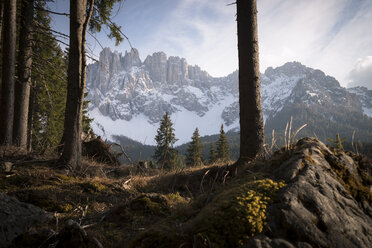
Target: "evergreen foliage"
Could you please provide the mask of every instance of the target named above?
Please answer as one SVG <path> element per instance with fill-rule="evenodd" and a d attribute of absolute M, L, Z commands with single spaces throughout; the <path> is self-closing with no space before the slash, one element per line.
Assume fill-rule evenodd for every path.
<path fill-rule="evenodd" d="M 197 127 L 194 132 L 192 137 L 192 141 L 190 142 L 187 150 L 186 163 L 189 166 L 198 166 L 203 165 L 203 161 L 202 146 L 198 129 Z"/>
<path fill-rule="evenodd" d="M 38 31 L 34 34 L 34 41 L 33 53 L 34 55 L 32 69 L 32 76 L 33 84 L 30 103 L 32 119 L 31 132 L 32 148 L 39 151 L 50 152 L 58 145 L 62 138 L 66 97 L 67 77 L 67 57 L 58 44 L 50 29 L 51 18 L 47 12 L 38 10 L 34 19 Z M 45 3 L 39 0 L 37 4 L 39 8 L 44 8 Z"/>
<path fill-rule="evenodd" d="M 224 128 L 223 123 L 221 126 L 219 138 L 216 145 L 217 147 L 217 160 L 224 162 L 228 161 L 230 158 L 229 146 L 224 130 Z"/>
<path fill-rule="evenodd" d="M 154 158 L 157 164 L 161 169 L 165 168 L 166 169 L 173 169 L 177 167 L 178 157 L 178 151 L 173 148 L 174 144 L 177 140 L 175 137 L 173 124 L 167 111 L 163 118 L 157 131 L 157 134 L 155 138 L 157 144 L 153 158 Z"/>
<path fill-rule="evenodd" d="M 84 97 L 83 108 L 83 112 L 82 123 L 83 127 L 82 130 L 85 134 L 94 136 L 93 130 L 91 126 L 91 124 L 93 120 L 93 118 L 90 118 L 88 115 L 88 105 L 90 102 L 90 101 L 85 99 L 87 99 L 88 92 L 85 92 Z"/>
<path fill-rule="evenodd" d="M 110 32 L 107 36 L 111 39 L 114 38 L 115 40 L 115 45 L 119 45 L 119 43 L 123 41 L 124 37 L 121 31 L 121 26 L 119 26 L 115 23 L 110 20 L 110 16 L 112 12 L 115 3 L 120 3 L 125 1 L 123 0 L 95 0 L 91 19 L 89 25 L 89 30 L 94 33 L 96 32 L 100 32 L 102 28 L 102 24 L 103 25 L 109 28 Z"/>
<path fill-rule="evenodd" d="M 68 49 L 64 52 L 59 45 L 55 36 L 50 30 L 51 19 L 48 12 L 41 10 L 46 8 L 44 1 L 36 1 L 37 9 L 35 12 L 34 22 L 35 30 L 33 37 L 33 54 L 32 77 L 33 84 L 31 90 L 29 120 L 29 127 L 32 138 L 30 137 L 32 149 L 39 152 L 48 153 L 53 152 L 60 143 L 62 138 L 64 127 L 66 101 L 68 54 Z M 83 132 L 94 136 L 90 123 L 94 120 L 88 117 L 88 107 L 89 101 L 84 100 L 83 107 Z"/>
<path fill-rule="evenodd" d="M 214 144 L 212 141 L 210 144 L 209 157 L 209 161 L 207 161 L 211 164 L 215 162 L 216 162 L 217 155 L 215 150 L 214 148 Z"/>

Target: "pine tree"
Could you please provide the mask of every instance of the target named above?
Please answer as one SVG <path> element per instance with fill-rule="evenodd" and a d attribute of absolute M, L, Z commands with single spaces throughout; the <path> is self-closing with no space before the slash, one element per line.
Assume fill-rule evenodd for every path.
<path fill-rule="evenodd" d="M 222 123 L 220 131 L 220 135 L 216 145 L 217 145 L 217 160 L 224 162 L 228 161 L 230 158 L 229 145 L 224 131 L 224 127 Z"/>
<path fill-rule="evenodd" d="M 189 166 L 198 166 L 203 165 L 202 158 L 203 157 L 202 152 L 203 147 L 200 141 L 200 137 L 199 132 L 197 127 L 193 133 L 192 140 L 189 145 L 187 150 L 186 163 Z"/>
<path fill-rule="evenodd" d="M 58 44 L 50 29 L 50 25 L 51 19 L 48 13 L 39 9 L 44 9 L 45 3 L 41 1 L 36 1 L 38 11 L 36 11 L 34 20 L 36 28 L 33 37 L 34 41 L 33 52 L 33 61 L 31 70 L 32 76 L 32 83 L 29 109 L 28 144 L 29 148 L 43 153 L 48 153 L 53 151 L 59 143 L 61 139 L 63 131 L 64 116 L 66 99 L 67 77 L 66 71 L 67 69 L 67 57 Z"/>
<path fill-rule="evenodd" d="M 90 102 L 89 100 L 85 100 L 88 94 L 88 92 L 85 92 L 84 96 L 83 109 L 83 121 L 82 119 L 83 125 L 82 129 L 85 134 L 90 135 L 94 135 L 91 125 L 93 118 L 90 118 L 88 114 L 88 105 Z"/>
<path fill-rule="evenodd" d="M 29 104 L 31 84 L 32 52 L 32 35 L 34 12 L 34 7 L 33 0 L 22 0 L 21 3 L 22 6 L 21 13 L 19 45 L 18 64 L 18 79 L 15 84 L 15 97 L 14 116 L 13 139 L 13 144 L 23 148 L 27 148 L 27 135 Z"/>
<path fill-rule="evenodd" d="M 210 143 L 209 158 L 209 164 L 211 164 L 215 162 L 216 162 L 217 156 L 216 151 L 215 151 L 213 142 Z"/>
<path fill-rule="evenodd" d="M 64 130 L 63 137 L 64 145 L 62 154 L 60 158 L 61 162 L 66 164 L 68 168 L 73 170 L 80 167 L 81 163 L 81 157 L 82 147 L 81 143 L 82 123 L 82 112 L 85 90 L 86 70 L 85 43 L 87 30 L 94 6 L 94 0 L 86 1 L 88 0 L 70 0 L 70 18 L 69 51 L 68 77 L 67 92 L 67 96 L 65 112 Z"/>
<path fill-rule="evenodd" d="M 153 156 L 157 164 L 160 168 L 173 169 L 177 167 L 178 153 L 173 147 L 174 143 L 178 140 L 175 137 L 173 125 L 167 111 L 163 118 L 157 131 L 157 134 L 155 138 L 157 145 L 154 156 Z"/>
<path fill-rule="evenodd" d="M 260 82 L 259 59 L 258 37 L 257 24 L 257 0 L 236 0 L 237 10 L 237 20 L 238 42 L 239 72 L 239 95 L 240 117 L 240 156 L 239 161 L 243 163 L 251 159 L 262 157 L 264 154 L 264 127 L 262 111 L 262 104 Z"/>
<path fill-rule="evenodd" d="M 83 120 L 82 113 L 86 80 L 86 38 L 88 27 L 93 31 L 99 31 L 102 25 L 107 25 L 110 29 L 109 37 L 116 39 L 117 46 L 123 39 L 120 29 L 121 27 L 112 22 L 109 18 L 114 5 L 118 0 L 99 1 L 91 0 L 70 0 L 70 16 L 69 55 L 68 74 L 67 97 L 65 112 L 64 130 L 62 140 L 64 144 L 62 154 L 59 161 L 63 163 L 69 168 L 73 170 L 80 167 L 81 163 L 81 154 L 82 148 L 81 143 L 82 124 Z"/>
<path fill-rule="evenodd" d="M 3 31 L 2 50 L 2 79 L 1 92 L 0 115 L 0 145 L 12 145 L 13 129 L 14 107 L 14 97 L 15 75 L 15 67 L 16 39 L 16 15 L 17 7 L 16 0 L 5 0 L 4 3 L 3 26 L 2 27 Z"/>

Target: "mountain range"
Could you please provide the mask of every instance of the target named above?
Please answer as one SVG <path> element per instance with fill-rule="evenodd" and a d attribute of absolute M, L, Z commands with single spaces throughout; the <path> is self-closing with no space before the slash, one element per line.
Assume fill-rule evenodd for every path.
<path fill-rule="evenodd" d="M 144 144 L 151 145 L 155 144 L 154 138 L 162 116 L 167 112 L 171 115 L 179 145 L 189 141 L 196 126 L 202 136 L 219 133 L 220 126 L 224 123 L 225 131 L 239 132 L 238 70 L 224 77 L 212 77 L 198 66 L 188 65 L 186 59 L 174 56 L 168 56 L 163 52 L 156 52 L 141 61 L 138 50 L 132 49 L 124 54 L 105 48 L 100 54 L 99 61 L 87 66 L 87 86 L 89 103 L 89 115 L 94 118 L 93 127 L 96 134 L 112 141 L 117 141 L 117 137 L 124 136 Z M 339 133 L 350 140 L 355 130 L 357 140 L 372 141 L 372 91 L 364 87 L 345 88 L 333 77 L 327 75 L 320 70 L 310 68 L 298 62 L 289 62 L 277 68 L 268 67 L 261 77 L 262 103 L 266 131 L 271 134 L 273 128 L 278 134 L 283 133 L 287 122 L 293 117 L 293 130 L 305 123 L 307 127 L 301 131 L 302 135 L 309 135 L 325 139 Z"/>

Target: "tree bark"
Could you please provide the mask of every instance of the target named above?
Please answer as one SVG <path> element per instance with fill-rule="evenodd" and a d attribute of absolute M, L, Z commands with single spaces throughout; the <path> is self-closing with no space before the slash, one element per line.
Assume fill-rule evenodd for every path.
<path fill-rule="evenodd" d="M 4 5 L 4 1 L 2 0 L 0 0 L 0 48 L 2 45 L 1 46 L 2 40 L 2 35 L 3 19 L 3 15 Z"/>
<path fill-rule="evenodd" d="M 94 0 L 89 1 L 91 2 L 89 13 L 86 12 L 87 6 L 87 0 L 70 0 L 70 41 L 69 54 L 68 77 L 67 97 L 64 127 L 64 132 L 63 136 L 64 140 L 64 148 L 60 160 L 65 163 L 69 168 L 73 170 L 80 167 L 81 159 L 81 142 L 82 120 L 82 109 L 84 97 L 86 65 L 85 64 L 85 40 L 87 28 L 93 8 Z"/>
<path fill-rule="evenodd" d="M 36 93 L 34 88 L 36 83 L 35 84 L 35 80 L 32 87 L 30 91 L 29 106 L 27 132 L 27 151 L 30 152 L 32 151 L 32 145 L 33 127 L 33 119 L 34 109 L 36 97 Z"/>
<path fill-rule="evenodd" d="M 14 145 L 27 149 L 27 129 L 29 105 L 31 78 L 32 54 L 32 34 L 33 12 L 33 0 L 22 0 L 21 25 L 19 42 L 18 73 L 18 79 L 15 85 L 15 99 L 14 120 L 13 141 Z"/>
<path fill-rule="evenodd" d="M 261 92 L 260 83 L 259 60 L 258 35 L 257 24 L 257 7 L 256 0 L 237 0 L 237 20 L 238 42 L 239 70 L 239 93 L 240 115 L 240 156 L 239 161 L 243 162 L 260 157 L 264 156 L 264 128 L 262 112 Z"/>
<path fill-rule="evenodd" d="M 16 31 L 16 0 L 5 0 L 4 3 L 3 26 L 3 30 L 2 63 L 2 83 L 1 94 L 0 117 L 0 145 L 11 145 L 12 143 L 13 124 L 14 112 L 14 94 L 15 72 L 15 65 Z"/>

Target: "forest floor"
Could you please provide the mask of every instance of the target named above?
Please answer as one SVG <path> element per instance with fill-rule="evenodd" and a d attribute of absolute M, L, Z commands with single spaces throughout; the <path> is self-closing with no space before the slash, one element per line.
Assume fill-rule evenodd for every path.
<path fill-rule="evenodd" d="M 152 169 L 143 169 L 136 166 L 123 165 L 117 166 L 98 162 L 85 157 L 81 169 L 73 173 L 57 163 L 57 158 L 52 156 L 30 156 L 11 148 L 2 154 L 0 160 L 12 162 L 11 168 L 6 169 L 4 163 L 0 171 L 0 192 L 15 197 L 21 201 L 35 205 L 48 212 L 53 213 L 53 219 L 38 228 L 37 234 L 29 234 L 16 240 L 15 247 L 39 247 L 41 239 L 47 239 L 49 230 L 58 233 L 64 226 L 66 220 L 73 219 L 86 229 L 88 234 L 95 237 L 106 247 L 128 247 L 138 235 L 160 221 L 175 216 L 183 221 L 194 216 L 211 200 L 211 196 L 221 187 L 227 183 L 237 171 L 228 164 L 218 163 L 206 166 L 176 170 L 171 172 Z"/>
<path fill-rule="evenodd" d="M 278 190 L 286 185 L 282 182 L 272 181 L 270 173 L 294 154 L 284 149 L 278 151 L 268 160 L 257 161 L 238 166 L 232 163 L 218 163 L 201 167 L 181 169 L 170 172 L 125 165 L 115 166 L 98 162 L 84 157 L 82 169 L 73 173 L 58 164 L 56 157 L 33 156 L 17 153 L 16 149 L 2 153 L 1 161 L 12 162 L 12 169 L 4 165 L 0 169 L 0 192 L 17 198 L 21 201 L 35 205 L 48 212 L 54 214 L 52 218 L 47 222 L 15 240 L 13 247 L 38 247 L 50 237 L 50 233 L 58 234 L 65 226 L 66 221 L 70 219 L 76 221 L 86 231 L 89 236 L 94 237 L 102 243 L 103 247 L 210 247 L 211 240 L 216 247 L 238 247 L 251 237 L 261 232 L 265 225 L 265 208 L 278 200 L 274 197 Z M 238 218 L 244 225 L 236 224 Z"/>

